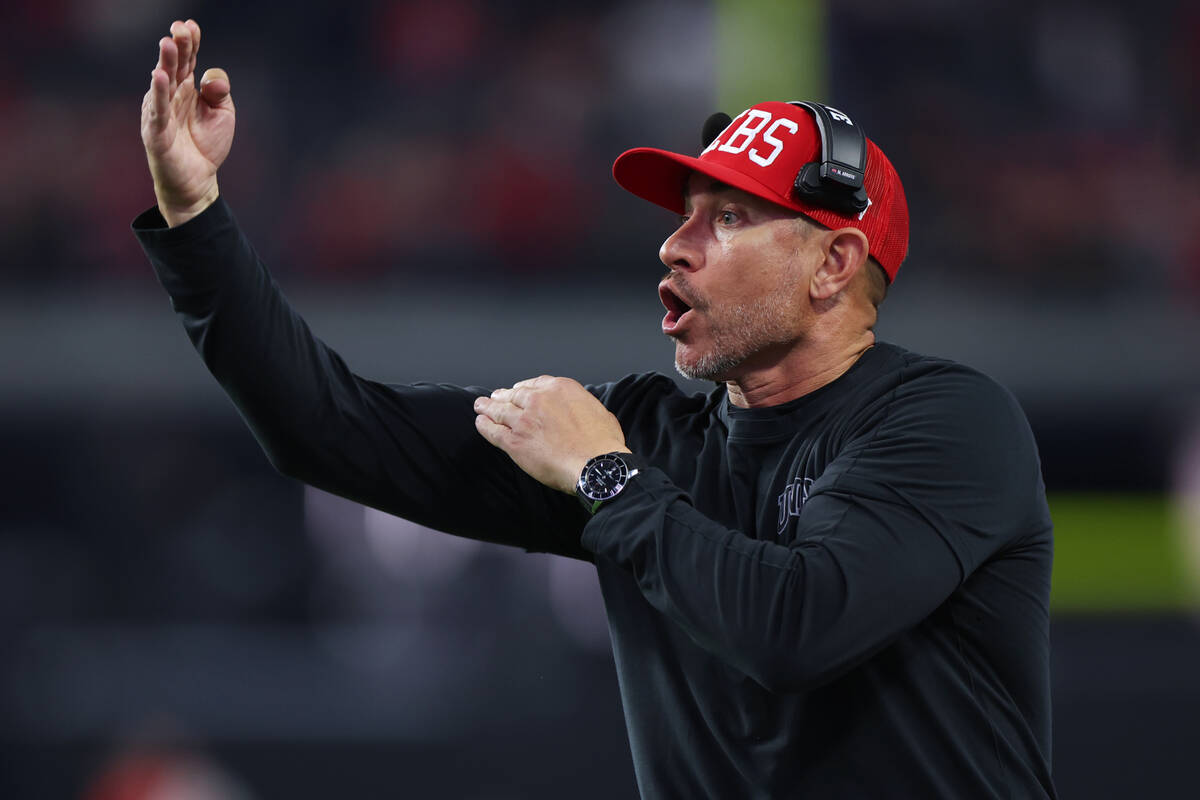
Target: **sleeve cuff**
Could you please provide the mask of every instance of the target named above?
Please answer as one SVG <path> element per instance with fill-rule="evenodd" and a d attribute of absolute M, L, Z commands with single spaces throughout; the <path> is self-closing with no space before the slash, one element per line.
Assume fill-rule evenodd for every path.
<path fill-rule="evenodd" d="M 230 273 L 250 257 L 248 244 L 244 241 L 232 211 L 223 199 L 219 198 L 195 217 L 176 227 L 169 229 L 157 207 L 148 209 L 133 220 L 131 227 L 163 286 L 173 299 L 211 290 L 228 282 Z"/>
<path fill-rule="evenodd" d="M 631 536 L 636 538 L 636 523 L 631 530 L 630 524 L 659 516 L 671 503 L 680 500 L 690 505 L 691 501 L 687 494 L 677 486 L 658 468 L 648 467 L 642 469 L 619 496 L 605 503 L 588 521 L 584 528 L 580 541 L 584 548 L 597 555 L 607 555 L 619 560 L 628 555 L 624 552 L 632 542 L 627 541 Z"/>
<path fill-rule="evenodd" d="M 232 212 L 222 197 L 218 198 L 203 211 L 183 224 L 173 228 L 169 227 L 157 206 L 151 207 L 137 216 L 131 223 L 131 229 L 144 248 L 167 248 L 187 245 L 206 238 L 235 222 Z"/>

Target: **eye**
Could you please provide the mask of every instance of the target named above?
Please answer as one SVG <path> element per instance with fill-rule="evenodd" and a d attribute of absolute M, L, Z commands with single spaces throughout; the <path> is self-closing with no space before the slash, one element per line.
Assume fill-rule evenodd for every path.
<path fill-rule="evenodd" d="M 737 213 L 731 210 L 726 209 L 719 212 L 718 218 L 721 224 L 726 225 L 734 225 L 739 219 Z"/>

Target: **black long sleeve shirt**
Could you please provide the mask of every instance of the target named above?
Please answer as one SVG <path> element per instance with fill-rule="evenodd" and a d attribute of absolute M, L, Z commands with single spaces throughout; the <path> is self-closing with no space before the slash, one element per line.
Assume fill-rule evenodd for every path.
<path fill-rule="evenodd" d="M 282 295 L 221 199 L 199 217 L 170 230 L 155 209 L 135 219 L 134 229 L 195 346 L 280 471 L 327 490 L 450 533 L 593 561 L 604 595 L 639 790 L 644 798 L 1051 798 L 1048 618 L 1052 534 L 1035 443 L 1018 403 L 991 379 L 961 365 L 878 343 L 839 379 L 797 400 L 770 409 L 732 407 L 724 389 L 688 396 L 664 375 L 639 374 L 589 388 L 620 421 L 631 449 L 650 466 L 591 519 L 573 497 L 542 487 L 475 432 L 472 401 L 489 390 L 428 384 L 386 385 L 358 377 L 312 333 Z"/>

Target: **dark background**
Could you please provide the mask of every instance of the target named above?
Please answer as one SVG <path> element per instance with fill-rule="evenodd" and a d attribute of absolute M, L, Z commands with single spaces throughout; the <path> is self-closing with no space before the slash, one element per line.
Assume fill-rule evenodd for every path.
<path fill-rule="evenodd" d="M 196 17 L 205 29 L 199 64 L 228 69 L 238 107 L 238 130 L 221 189 L 293 302 L 360 373 L 386 380 L 504 384 L 545 371 L 594 382 L 649 368 L 671 373 L 671 346 L 658 334 L 657 249 L 671 216 L 622 193 L 608 177 L 612 158 L 637 144 L 698 151 L 701 121 L 720 104 L 732 115 L 753 101 L 722 89 L 739 66 L 714 44 L 730 17 L 762 5 L 672 1 L 580 5 L 545 2 L 204 3 L 9 0 L 0 15 L 0 569 L 0 797 L 9 798 L 198 798 L 436 797 L 482 799 L 636 796 L 598 589 L 587 565 L 444 537 L 277 477 L 188 345 L 127 225 L 154 200 L 138 133 L 138 110 L 160 38 L 174 18 Z M 1194 606 L 1144 572 L 1142 595 L 1093 592 L 1086 603 L 1064 601 L 1092 562 L 1169 543 L 1157 567 L 1188 575 L 1200 541 L 1200 192 L 1196 100 L 1200 71 L 1200 12 L 1186 2 L 901 3 L 859 1 L 806 5 L 820 30 L 795 30 L 796 42 L 819 42 L 820 98 L 851 112 L 888 153 L 905 181 L 913 222 L 910 255 L 882 312 L 881 338 L 962 360 L 995 375 L 1019 395 L 1038 437 L 1051 498 L 1146 498 L 1165 507 L 1170 529 L 1138 516 L 1104 541 L 1088 539 L 1088 517 L 1059 516 L 1060 545 L 1053 627 L 1056 780 L 1064 798 L 1190 797 L 1200 699 L 1200 632 Z M 580 345 L 585 331 L 604 331 L 605 349 Z"/>

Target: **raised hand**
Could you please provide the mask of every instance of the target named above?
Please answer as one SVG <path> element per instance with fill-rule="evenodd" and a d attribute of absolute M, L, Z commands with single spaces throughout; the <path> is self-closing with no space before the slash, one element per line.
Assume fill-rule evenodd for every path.
<path fill-rule="evenodd" d="M 203 211 L 218 197 L 217 171 L 229 153 L 235 128 L 235 112 L 229 79 L 224 70 L 215 67 L 205 71 L 197 91 L 194 73 L 201 34 L 199 26 L 194 20 L 172 22 L 170 36 L 160 39 L 158 63 L 152 72 L 150 87 L 142 102 L 141 131 L 160 211 L 170 227 L 179 225 Z"/>

